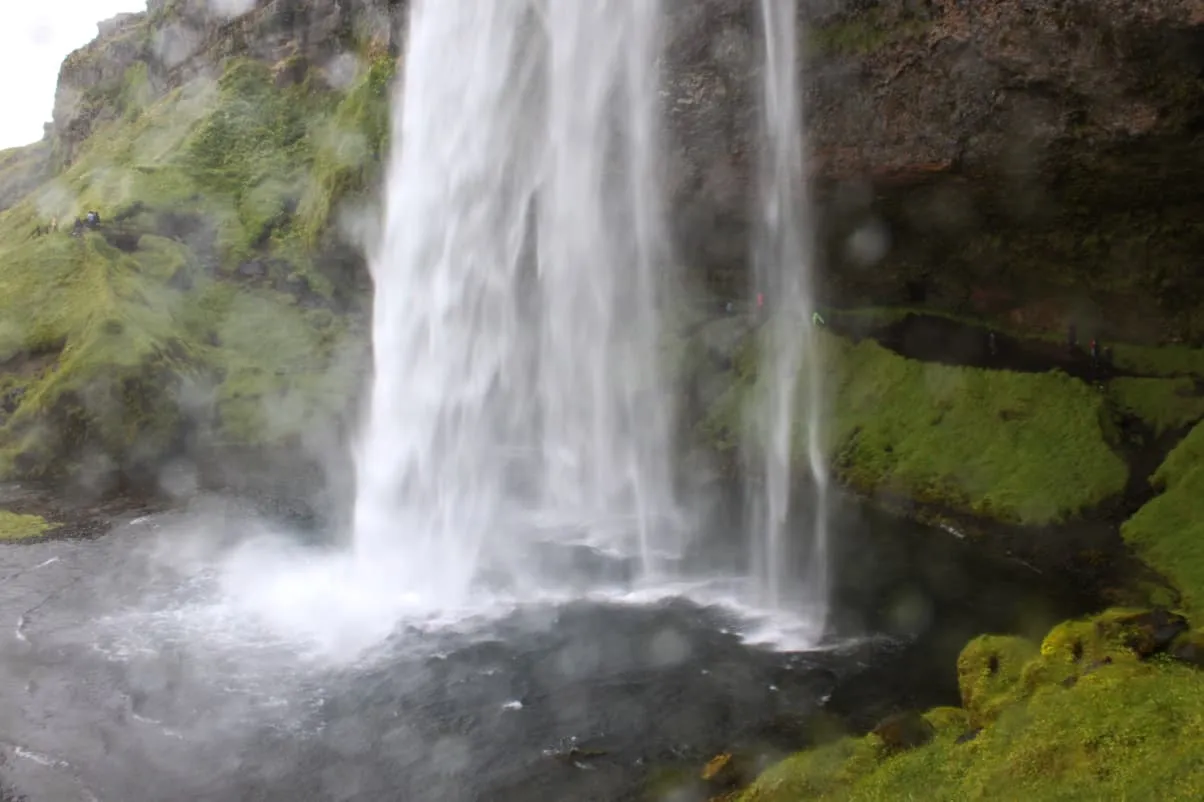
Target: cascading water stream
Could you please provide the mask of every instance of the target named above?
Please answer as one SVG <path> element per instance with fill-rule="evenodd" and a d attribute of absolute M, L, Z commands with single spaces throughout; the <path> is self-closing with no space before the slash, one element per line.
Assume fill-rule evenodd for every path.
<path fill-rule="evenodd" d="M 638 555 L 644 574 L 655 571 L 659 552 L 675 549 L 677 505 L 671 485 L 668 400 L 657 358 L 659 290 L 668 264 L 657 181 L 657 77 L 660 7 L 654 0 L 573 2 L 522 0 L 420 0 L 411 10 L 404 84 L 396 101 L 383 242 L 371 265 L 376 290 L 373 333 L 375 375 L 366 425 L 356 457 L 355 552 L 363 568 L 433 608 L 453 607 L 463 601 L 482 571 L 520 583 L 524 569 L 516 547 L 533 538 L 578 539 Z"/>
<path fill-rule="evenodd" d="M 812 315 L 815 309 L 811 275 L 814 250 L 811 214 L 807 197 L 797 53 L 798 10 L 796 0 L 760 0 L 765 52 L 762 104 L 762 146 L 759 171 L 760 227 L 754 242 L 754 293 L 763 296 L 768 307 L 757 312 L 766 318 L 761 333 L 762 356 L 758 385 L 759 403 L 752 406 L 750 451 L 761 456 L 763 468 L 759 486 L 750 487 L 753 575 L 760 588 L 761 603 L 772 608 L 786 606 L 799 609 L 809 621 L 813 639 L 821 637 L 827 613 L 827 471 L 822 452 L 821 429 L 822 379 Z M 800 525 L 790 518 L 798 453 L 802 453 L 812 481 L 810 521 Z"/>

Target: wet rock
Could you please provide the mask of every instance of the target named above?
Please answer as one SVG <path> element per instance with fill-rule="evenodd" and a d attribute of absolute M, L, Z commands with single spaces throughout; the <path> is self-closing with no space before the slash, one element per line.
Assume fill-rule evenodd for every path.
<path fill-rule="evenodd" d="M 888 717 L 878 724 L 871 732 L 881 740 L 884 749 L 890 753 L 904 751 L 922 746 L 930 741 L 935 734 L 935 728 L 917 712 L 911 711 Z"/>
<path fill-rule="evenodd" d="M 238 276 L 245 278 L 262 278 L 268 274 L 268 266 L 262 260 L 250 260 L 240 265 L 237 269 Z"/>
<path fill-rule="evenodd" d="M 756 778 L 762 767 L 757 757 L 751 753 L 729 752 L 715 756 L 704 766 L 699 776 L 713 792 L 724 792 L 747 786 Z"/>
<path fill-rule="evenodd" d="M 0 802 L 28 802 L 28 798 L 18 793 L 2 781 L 0 781 Z"/>
<path fill-rule="evenodd" d="M 192 288 L 193 284 L 193 278 L 187 266 L 180 266 L 167 281 L 168 286 L 180 290 L 187 290 Z"/>
<path fill-rule="evenodd" d="M 564 740 L 556 747 L 543 751 L 546 756 L 575 767 L 583 769 L 589 768 L 589 762 L 607 756 L 608 752 L 604 750 L 582 746 L 573 736 Z"/>
<path fill-rule="evenodd" d="M 310 67 L 307 59 L 299 55 L 295 55 L 275 64 L 274 70 L 274 83 L 277 88 L 286 88 L 301 84 L 305 79 Z"/>
<path fill-rule="evenodd" d="M 1204 668 L 1204 632 L 1190 632 L 1182 634 L 1174 640 L 1169 649 L 1168 654 L 1176 660 L 1189 664 L 1198 668 Z"/>
<path fill-rule="evenodd" d="M 1164 609 L 1157 609 L 1118 619 L 1117 623 L 1123 627 L 1125 632 L 1123 643 L 1139 657 L 1145 659 L 1164 652 L 1169 648 L 1176 638 L 1190 629 L 1188 622 L 1183 616 L 1172 613 Z"/>

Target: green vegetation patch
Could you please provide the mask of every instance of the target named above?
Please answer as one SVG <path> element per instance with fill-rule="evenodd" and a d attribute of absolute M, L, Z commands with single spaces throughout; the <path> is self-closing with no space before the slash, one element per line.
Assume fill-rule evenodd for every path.
<path fill-rule="evenodd" d="M 867 492 L 885 490 L 986 516 L 1029 524 L 1043 524 L 1066 519 L 1122 491 L 1127 478 L 1127 467 L 1108 445 L 1110 433 L 1103 399 L 1084 384 L 1058 372 L 1034 374 L 937 365 L 905 359 L 867 339 L 856 345 L 825 335 L 826 365 L 824 376 L 831 396 L 830 439 L 836 470 L 845 482 Z"/>
<path fill-rule="evenodd" d="M 999 711 L 1015 701 L 1022 674 L 1026 665 L 1039 651 L 1034 644 L 1024 638 L 1001 636 L 982 636 L 970 642 L 959 655 L 957 669 L 963 709 L 968 713 L 970 722 L 980 723 L 994 719 Z"/>
<path fill-rule="evenodd" d="M 1117 344 L 1114 349 L 1114 362 L 1119 369 L 1134 373 L 1151 376 L 1171 377 L 1178 376 L 1193 376 L 1204 377 L 1204 350 L 1181 345 L 1156 347 L 1125 344 Z"/>
<path fill-rule="evenodd" d="M 1139 509 L 1121 528 L 1123 539 L 1137 550 L 1142 559 L 1169 579 L 1182 592 L 1184 605 L 1196 611 L 1204 600 L 1204 423 L 1199 423 L 1178 445 L 1154 474 L 1151 481 L 1162 492 Z"/>
<path fill-rule="evenodd" d="M 370 188 L 375 177 L 380 175 L 389 135 L 389 113 L 388 92 L 395 73 L 396 63 L 385 50 L 370 54 L 365 71 L 337 106 L 329 119 L 315 130 L 317 144 L 313 172 L 299 208 L 301 234 L 307 244 L 315 244 L 329 224 L 337 202 L 361 194 Z"/>
<path fill-rule="evenodd" d="M 827 450 L 839 479 L 866 494 L 885 493 L 1001 520 L 1038 525 L 1066 520 L 1122 492 L 1128 477 L 1127 465 L 1109 446 L 1115 435 L 1105 398 L 1085 384 L 1059 372 L 1035 374 L 940 365 L 906 359 L 868 339 L 856 344 L 822 331 L 817 339 L 827 408 Z M 717 448 L 733 448 L 751 424 L 746 417 L 757 397 L 755 338 L 747 338 L 735 352 L 731 388 L 711 406 L 701 430 Z M 799 409 L 795 451 L 803 454 L 805 410 Z"/>
<path fill-rule="evenodd" d="M 120 466 L 145 463 L 171 450 L 187 430 L 200 433 L 208 443 L 269 444 L 296 440 L 344 408 L 356 387 L 365 345 L 362 334 L 323 306 L 340 277 L 324 274 L 306 237 L 323 226 L 344 195 L 358 190 L 355 182 L 322 183 L 318 169 L 320 142 L 370 137 L 375 146 L 343 157 L 342 166 L 368 173 L 382 156 L 387 58 L 365 67 L 344 94 L 326 87 L 315 73 L 299 85 L 280 88 L 270 65 L 233 59 L 218 82 L 201 78 L 151 102 L 144 65 L 133 65 L 112 92 L 121 114 L 105 122 L 78 148 L 72 166 L 0 215 L 0 441 L 0 475 L 32 477 L 59 473 L 97 453 Z M 99 231 L 70 236 L 71 221 L 93 208 L 102 213 Z M 297 207 L 316 192 L 323 192 L 323 216 L 301 219 Z M 356 115 L 341 111 L 354 98 Z M 60 230 L 46 233 L 56 217 Z M 379 115 L 367 107 L 379 99 Z"/>
<path fill-rule="evenodd" d="M 907 16 L 887 15 L 877 8 L 862 12 L 851 14 L 840 20 L 811 28 L 810 33 L 810 45 L 820 55 L 864 55 L 899 41 L 922 36 L 931 28 L 931 20 L 920 16 Z"/>
<path fill-rule="evenodd" d="M 1204 418 L 1204 395 L 1198 392 L 1195 382 L 1190 378 L 1135 378 L 1123 377 L 1108 381 L 1108 392 L 1121 411 L 1135 416 L 1152 428 L 1157 435 L 1192 424 Z"/>
<path fill-rule="evenodd" d="M 738 798 L 742 802 L 794 802 L 798 800 L 1069 800 L 1190 800 L 1204 795 L 1204 671 L 1162 659 L 1144 663 L 1120 644 L 1126 612 L 1114 611 L 1089 621 L 1068 623 L 1052 631 L 1038 651 L 1034 644 L 1021 645 L 1013 639 L 985 638 L 971 643 L 958 663 L 963 695 L 977 702 L 1007 698 L 987 717 L 960 717 L 943 708 L 926 714 L 936 733 L 928 744 L 903 752 L 887 749 L 877 735 L 846 739 L 794 756 L 768 770 Z M 1023 665 L 1015 661 L 1023 654 L 1031 655 Z"/>
<path fill-rule="evenodd" d="M 0 542 L 25 540 L 37 537 L 43 534 L 53 526 L 41 516 L 15 513 L 7 510 L 0 510 Z"/>

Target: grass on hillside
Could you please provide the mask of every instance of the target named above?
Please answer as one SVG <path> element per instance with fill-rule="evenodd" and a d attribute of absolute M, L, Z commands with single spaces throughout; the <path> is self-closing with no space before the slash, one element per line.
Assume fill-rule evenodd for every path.
<path fill-rule="evenodd" d="M 1063 624 L 1051 631 L 1040 647 L 1014 638 L 983 637 L 968 645 L 957 662 L 964 709 L 939 708 L 925 715 L 935 733 L 928 745 L 892 754 L 876 734 L 844 739 L 792 757 L 766 771 L 752 786 L 736 798 L 742 802 L 795 802 L 799 800 L 881 801 L 1041 800 L 1192 800 L 1204 797 L 1204 671 L 1163 661 L 1141 662 L 1122 646 L 1118 613 L 1106 613 L 1092 621 Z"/>
<path fill-rule="evenodd" d="M 932 26 L 931 21 L 920 17 L 908 17 L 901 19 L 889 19 L 876 9 L 848 15 L 844 19 L 825 25 L 813 27 L 810 32 L 810 45 L 819 55 L 836 56 L 864 55 L 899 41 L 924 36 Z"/>
<path fill-rule="evenodd" d="M 1180 442 L 1154 474 L 1151 482 L 1162 492 L 1142 507 L 1121 528 L 1125 541 L 1134 547 L 1142 559 L 1168 578 L 1182 593 L 1184 606 L 1195 611 L 1204 603 L 1204 423 L 1200 423 Z"/>
<path fill-rule="evenodd" d="M 344 319 L 300 301 L 296 287 L 328 295 L 331 283 L 313 263 L 303 233 L 324 226 L 340 198 L 327 196 L 323 212 L 302 220 L 292 212 L 313 188 L 318 149 L 311 133 L 320 126 L 332 142 L 332 121 L 345 98 L 355 97 L 361 111 L 388 81 L 381 73 L 392 62 L 384 56 L 343 94 L 316 86 L 317 76 L 298 87 L 278 89 L 269 65 L 235 60 L 217 83 L 200 78 L 144 108 L 129 104 L 123 116 L 102 126 L 80 150 L 73 166 L 0 216 L 0 360 L 5 366 L 3 390 L 19 402 L 10 416 L 0 418 L 0 473 L 34 476 L 54 471 L 94 450 L 119 463 L 153 458 L 169 449 L 190 419 L 214 441 L 263 444 L 297 437 L 347 404 L 363 345 Z M 92 208 L 102 212 L 102 232 L 70 237 L 68 222 Z M 356 168 L 367 171 L 383 146 L 379 126 L 347 136 L 374 137 L 373 146 L 358 150 Z M 270 266 L 252 287 L 232 274 L 248 258 Z M 132 67 L 120 96 L 131 99 L 144 73 Z M 57 215 L 60 232 L 36 237 L 35 230 Z M 347 194 L 358 189 L 354 181 L 320 191 Z"/>
<path fill-rule="evenodd" d="M 15 513 L 7 510 L 0 510 L 0 542 L 25 540 L 40 536 L 53 526 L 41 516 Z"/>

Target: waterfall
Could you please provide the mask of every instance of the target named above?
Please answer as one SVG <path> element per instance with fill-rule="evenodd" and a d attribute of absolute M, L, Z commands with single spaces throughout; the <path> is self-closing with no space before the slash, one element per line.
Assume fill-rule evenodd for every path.
<path fill-rule="evenodd" d="M 396 98 L 382 242 L 370 265 L 375 286 L 373 337 L 374 382 L 356 456 L 354 551 L 362 565 L 433 608 L 461 603 L 483 573 L 515 581 L 523 571 L 522 544 L 537 540 L 575 540 L 636 556 L 645 575 L 676 548 L 678 506 L 672 490 L 669 403 L 658 355 L 660 290 L 668 263 L 658 176 L 658 75 L 661 11 L 655 0 L 416 0 L 411 8 L 404 80 Z"/>
<path fill-rule="evenodd" d="M 757 399 L 751 410 L 749 455 L 763 467 L 749 489 L 753 576 L 766 607 L 798 607 L 811 623 L 815 638 L 821 636 L 827 612 L 827 474 L 822 451 L 821 430 L 822 377 L 818 360 L 811 272 L 814 256 L 813 225 L 807 196 L 797 51 L 798 13 L 796 0 L 760 0 L 765 52 L 762 94 L 762 143 L 759 165 L 759 204 L 753 250 L 754 298 L 764 298 L 760 336 L 761 354 Z M 813 491 L 809 496 L 810 520 L 796 523 L 791 509 L 796 467 L 801 461 L 809 471 Z"/>

